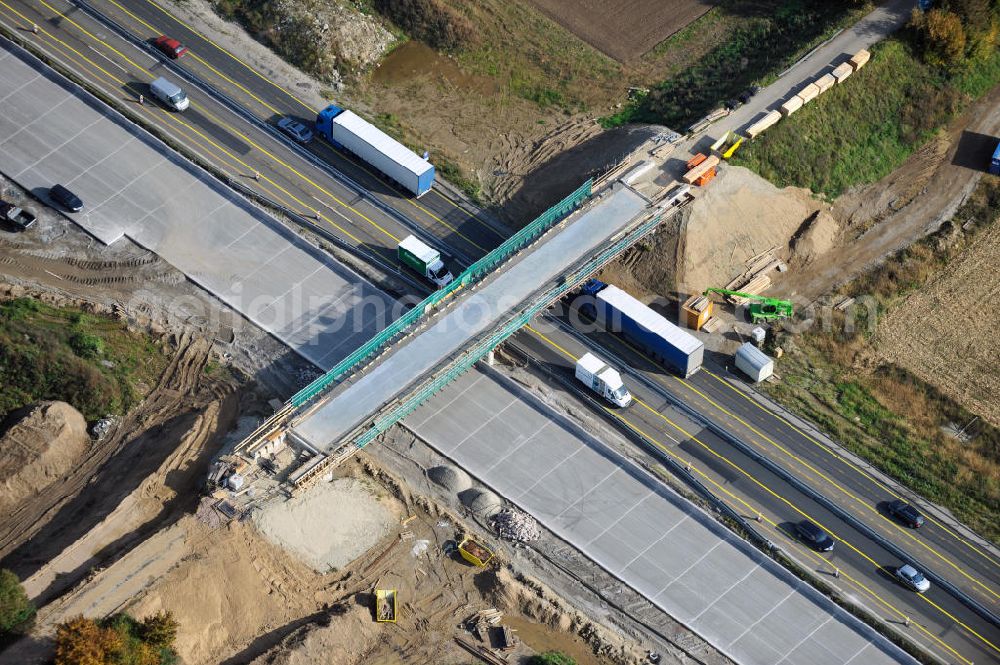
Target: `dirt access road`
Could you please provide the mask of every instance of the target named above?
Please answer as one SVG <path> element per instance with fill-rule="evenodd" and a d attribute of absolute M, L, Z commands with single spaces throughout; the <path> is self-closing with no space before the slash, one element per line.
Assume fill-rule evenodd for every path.
<path fill-rule="evenodd" d="M 845 194 L 834 204 L 834 216 L 846 221 L 849 230 L 869 227 L 872 221 L 878 222 L 855 239 L 844 241 L 843 248 L 823 255 L 805 269 L 775 276 L 772 292 L 793 297 L 797 302 L 808 303 L 849 281 L 885 257 L 933 231 L 951 217 L 982 177 L 989 156 L 983 150 L 1000 137 L 1000 87 L 996 87 L 949 126 L 945 134 L 934 140 L 912 155 L 904 165 L 881 180 L 856 192 Z"/>

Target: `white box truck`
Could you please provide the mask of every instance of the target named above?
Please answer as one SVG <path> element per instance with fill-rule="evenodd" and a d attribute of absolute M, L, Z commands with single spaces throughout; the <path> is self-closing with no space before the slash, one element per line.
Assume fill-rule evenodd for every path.
<path fill-rule="evenodd" d="M 575 371 L 575 377 L 592 390 L 619 407 L 627 407 L 633 399 L 625 387 L 618 371 L 611 367 L 604 361 L 589 352 L 577 360 Z"/>
<path fill-rule="evenodd" d="M 454 278 L 441 259 L 440 252 L 430 247 L 411 234 L 399 243 L 397 251 L 399 260 L 431 281 L 439 287 L 447 286 Z"/>
<path fill-rule="evenodd" d="M 185 111 L 189 106 L 189 100 L 187 96 L 180 87 L 164 78 L 160 77 L 150 83 L 150 93 L 168 107 L 177 111 Z"/>

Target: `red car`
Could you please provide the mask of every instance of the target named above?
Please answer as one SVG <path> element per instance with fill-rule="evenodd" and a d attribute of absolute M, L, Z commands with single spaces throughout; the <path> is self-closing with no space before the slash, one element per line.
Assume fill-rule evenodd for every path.
<path fill-rule="evenodd" d="M 154 40 L 154 46 L 159 50 L 172 59 L 177 59 L 183 56 L 187 53 L 188 49 L 177 40 L 162 35 Z"/>

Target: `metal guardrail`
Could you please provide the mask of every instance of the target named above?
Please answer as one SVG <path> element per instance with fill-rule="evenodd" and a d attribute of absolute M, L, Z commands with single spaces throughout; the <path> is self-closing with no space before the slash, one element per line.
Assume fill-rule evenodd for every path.
<path fill-rule="evenodd" d="M 663 210 L 651 215 L 581 266 L 567 273 L 571 276 L 545 292 L 500 328 L 489 335 L 452 362 L 429 382 L 424 384 L 402 402 L 383 415 L 376 417 L 372 425 L 353 441 L 354 448 L 362 448 L 370 443 L 394 424 L 414 411 L 424 402 L 470 368 L 490 351 L 515 333 L 554 301 L 568 292 L 619 254 L 658 226 L 664 217 Z"/>
<path fill-rule="evenodd" d="M 440 305 L 460 289 L 480 279 L 533 241 L 572 211 L 591 194 L 592 180 L 588 179 L 585 183 L 492 251 L 472 264 L 449 285 L 435 292 L 398 318 L 341 361 L 333 368 L 294 395 L 288 402 L 296 409 L 309 402 L 350 372 L 366 359 L 387 345 L 421 319 L 426 312 Z"/>

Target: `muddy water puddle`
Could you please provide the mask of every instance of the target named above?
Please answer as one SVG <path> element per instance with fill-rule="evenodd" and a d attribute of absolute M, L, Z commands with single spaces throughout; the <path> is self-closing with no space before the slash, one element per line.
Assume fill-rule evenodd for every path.
<path fill-rule="evenodd" d="M 428 46 L 418 41 L 408 41 L 391 52 L 373 72 L 371 78 L 372 82 L 387 86 L 399 85 L 410 82 L 417 78 L 424 77 L 443 81 L 459 89 L 482 94 L 495 94 L 499 89 L 498 84 L 490 78 L 467 73 L 452 59 L 437 52 Z"/>
<path fill-rule="evenodd" d="M 534 651 L 540 653 L 548 651 L 559 651 L 573 658 L 578 665 L 606 665 L 607 661 L 601 659 L 593 654 L 590 647 L 580 638 L 571 634 L 555 630 L 545 625 L 532 622 L 520 617 L 510 615 L 506 615 L 503 620 L 504 624 L 515 630 L 518 639 Z"/>

